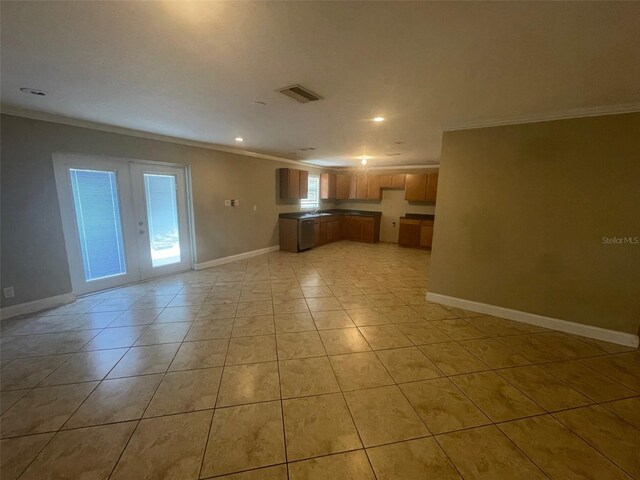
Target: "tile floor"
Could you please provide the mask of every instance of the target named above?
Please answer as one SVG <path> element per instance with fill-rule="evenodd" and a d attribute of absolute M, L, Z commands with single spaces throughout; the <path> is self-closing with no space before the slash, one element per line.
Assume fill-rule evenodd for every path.
<path fill-rule="evenodd" d="M 1 479 L 69 478 L 104 479 L 198 478 L 257 479 L 554 479 L 640 479 L 640 352 L 631 349 L 426 302 L 429 253 L 385 244 L 372 245 L 338 242 L 301 254 L 275 253 L 198 272 L 192 272 L 86 297 L 71 305 L 28 318 L 2 322 L 1 420 Z"/>

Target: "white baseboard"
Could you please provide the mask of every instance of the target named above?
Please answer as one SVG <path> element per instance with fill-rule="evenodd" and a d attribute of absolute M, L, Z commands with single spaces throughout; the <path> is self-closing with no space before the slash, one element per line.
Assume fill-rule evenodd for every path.
<path fill-rule="evenodd" d="M 425 298 L 429 301 L 445 305 L 525 323 L 586 337 L 631 347 L 638 347 L 639 343 L 638 335 L 606 329 L 598 327 L 539 315 L 483 303 L 435 293 L 428 292 Z"/>
<path fill-rule="evenodd" d="M 54 296 L 10 306 L 4 307 L 0 309 L 0 318 L 5 319 L 25 314 L 31 313 L 64 305 L 72 303 L 76 300 L 75 294 L 71 293 Z"/>
<path fill-rule="evenodd" d="M 202 263 L 198 263 L 194 265 L 194 270 L 200 270 L 216 266 L 246 259 L 276 251 L 280 249 L 279 244 L 274 246 L 268 247 L 235 255 L 230 256 L 212 260 Z"/>

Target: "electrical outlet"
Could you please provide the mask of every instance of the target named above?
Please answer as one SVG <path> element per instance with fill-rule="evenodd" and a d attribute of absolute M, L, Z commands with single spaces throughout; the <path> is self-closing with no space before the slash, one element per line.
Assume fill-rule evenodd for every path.
<path fill-rule="evenodd" d="M 15 296 L 14 286 L 13 288 L 12 286 L 10 287 L 3 288 L 3 292 L 4 298 L 14 298 Z"/>
<path fill-rule="evenodd" d="M 224 203 L 226 207 L 228 207 L 232 206 L 232 200 L 225 200 Z"/>

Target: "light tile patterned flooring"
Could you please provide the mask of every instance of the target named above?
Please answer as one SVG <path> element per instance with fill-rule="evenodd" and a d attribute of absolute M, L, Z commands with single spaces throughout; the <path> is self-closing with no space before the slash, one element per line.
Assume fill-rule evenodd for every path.
<path fill-rule="evenodd" d="M 58 478 L 117 479 L 159 478 L 296 479 L 570 479 L 640 479 L 640 355 L 639 351 L 425 302 L 429 253 L 385 244 L 372 245 L 340 242 L 299 254 L 277 253 L 98 294 L 31 318 L 5 321 L 2 325 L 1 426 L 1 476 L 2 480 Z"/>

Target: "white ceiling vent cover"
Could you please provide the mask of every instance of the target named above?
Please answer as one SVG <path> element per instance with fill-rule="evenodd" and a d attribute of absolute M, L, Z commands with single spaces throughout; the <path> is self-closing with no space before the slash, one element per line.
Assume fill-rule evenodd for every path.
<path fill-rule="evenodd" d="M 277 90 L 277 91 L 301 103 L 306 103 L 320 100 L 324 98 L 299 85 L 293 85 Z"/>

